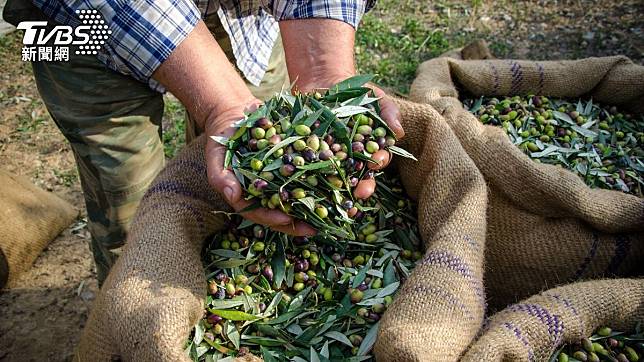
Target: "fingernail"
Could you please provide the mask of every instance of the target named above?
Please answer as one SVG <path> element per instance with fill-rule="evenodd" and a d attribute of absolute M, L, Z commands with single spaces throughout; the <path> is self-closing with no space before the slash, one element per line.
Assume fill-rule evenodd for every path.
<path fill-rule="evenodd" d="M 224 194 L 228 201 L 228 202 L 232 202 L 233 195 L 233 191 L 232 188 L 228 187 L 225 187 L 224 190 Z"/>

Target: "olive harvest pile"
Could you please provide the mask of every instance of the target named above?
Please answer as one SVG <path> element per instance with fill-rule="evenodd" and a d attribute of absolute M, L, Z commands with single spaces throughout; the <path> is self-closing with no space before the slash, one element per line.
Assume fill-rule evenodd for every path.
<path fill-rule="evenodd" d="M 384 174 L 378 177 L 375 195 L 365 200 L 357 200 L 356 205 L 361 210 L 350 226 L 356 240 L 339 240 L 320 234 L 310 238 L 287 236 L 233 215 L 223 232 L 215 235 L 206 244 L 203 251 L 208 287 L 204 317 L 195 328 L 186 347 L 187 352 L 194 361 L 221 361 L 250 353 L 261 357 L 266 361 L 361 361 L 373 359 L 370 353 L 374 344 L 380 319 L 398 289 L 422 255 L 414 205 L 407 199 L 398 180 Z"/>
<path fill-rule="evenodd" d="M 465 106 L 483 123 L 503 127 L 512 142 L 537 162 L 559 165 L 579 175 L 588 186 L 620 191 L 644 198 L 644 117 L 621 112 L 614 106 L 605 108 L 591 101 L 572 103 L 562 100 L 539 96 L 529 96 L 522 97 L 518 96 L 504 98 L 484 97 L 464 101 Z"/>
<path fill-rule="evenodd" d="M 556 351 L 550 359 L 550 362 L 598 362 L 602 361 L 615 362 L 636 362 L 644 360 L 641 356 L 644 355 L 644 335 L 638 326 L 634 334 L 629 335 L 623 332 L 615 331 L 608 327 L 599 328 L 591 337 L 582 339 L 576 343 L 568 344 L 563 346 Z"/>
<path fill-rule="evenodd" d="M 251 207 L 277 208 L 310 224 L 322 234 L 336 239 L 355 240 L 357 236 L 351 226 L 356 215 L 364 211 L 356 201 L 366 197 L 365 188 L 372 192 L 375 186 L 374 169 L 389 163 L 392 153 L 405 157 L 414 158 L 411 154 L 395 145 L 396 141 L 394 134 L 380 117 L 378 98 L 371 97 L 371 90 L 363 86 L 372 76 L 356 76 L 339 83 L 324 93 L 300 94 L 292 95 L 284 91 L 268 100 L 257 110 L 236 124 L 236 133 L 229 138 L 211 137 L 227 147 L 225 167 L 231 166 L 249 199 L 258 201 Z"/>

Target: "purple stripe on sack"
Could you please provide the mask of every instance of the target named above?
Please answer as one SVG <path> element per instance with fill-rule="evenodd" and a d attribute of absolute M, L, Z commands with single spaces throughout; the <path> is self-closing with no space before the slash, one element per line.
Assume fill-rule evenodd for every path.
<path fill-rule="evenodd" d="M 522 69 L 519 63 L 515 61 L 511 60 L 509 60 L 510 68 L 512 72 L 512 82 L 510 91 L 510 95 L 513 95 L 517 93 L 520 87 L 523 80 L 523 76 Z"/>
<path fill-rule="evenodd" d="M 492 61 L 486 60 L 485 62 L 489 65 L 493 73 L 494 81 L 494 86 L 491 94 L 493 95 L 497 95 L 500 85 L 500 81 L 498 71 L 496 67 Z"/>
<path fill-rule="evenodd" d="M 474 315 L 472 311 L 468 309 L 466 305 L 461 302 L 455 295 L 448 291 L 436 286 L 424 286 L 420 285 L 413 288 L 413 292 L 434 295 L 432 296 L 437 296 L 444 300 L 450 305 L 454 306 L 466 316 L 470 320 L 474 320 Z"/>
<path fill-rule="evenodd" d="M 425 255 L 421 264 L 438 265 L 446 267 L 457 272 L 465 277 L 469 279 L 473 278 L 474 274 L 468 265 L 459 257 L 447 251 L 434 250 L 429 252 Z"/>
<path fill-rule="evenodd" d="M 539 73 L 539 80 L 538 89 L 536 93 L 536 95 L 541 95 L 543 90 L 545 79 L 545 74 L 543 66 L 539 63 L 537 62 L 535 63 Z"/>
<path fill-rule="evenodd" d="M 477 241 L 472 238 L 469 236 L 465 235 L 464 238 L 467 243 L 475 250 L 477 251 L 480 250 L 480 246 Z"/>
<path fill-rule="evenodd" d="M 510 312 L 521 312 L 538 318 L 542 323 L 546 325 L 549 334 L 554 344 L 559 342 L 563 334 L 564 328 L 564 324 L 559 315 L 551 314 L 547 309 L 540 305 L 536 304 L 530 304 L 523 303 L 519 304 L 514 304 L 507 308 Z"/>
<path fill-rule="evenodd" d="M 596 233 L 592 233 L 592 242 L 591 247 L 588 254 L 584 259 L 582 263 L 578 269 L 573 276 L 572 280 L 578 280 L 584 273 L 586 271 L 592 260 L 595 256 L 599 245 L 599 238 Z"/>
<path fill-rule="evenodd" d="M 513 332 L 514 336 L 526 347 L 528 355 L 528 361 L 534 361 L 534 353 L 532 348 L 529 343 L 529 342 L 522 333 L 520 329 L 512 323 L 510 322 L 506 322 L 502 324 L 504 328 L 512 332 Z"/>
<path fill-rule="evenodd" d="M 467 279 L 475 293 L 483 304 L 485 303 L 484 289 L 481 280 L 475 277 L 474 273 L 468 264 L 464 262 L 461 258 L 447 251 L 434 250 L 427 253 L 423 259 L 420 265 L 432 265 L 444 267 L 458 273 Z"/>
<path fill-rule="evenodd" d="M 552 298 L 566 307 L 566 309 L 570 310 L 572 313 L 577 319 L 579 323 L 580 327 L 581 330 L 585 330 L 585 324 L 583 320 L 579 314 L 578 313 L 574 305 L 568 299 L 564 298 L 557 294 L 544 294 L 544 296 Z"/>
<path fill-rule="evenodd" d="M 613 275 L 617 274 L 618 269 L 624 260 L 628 255 L 631 245 L 630 239 L 625 235 L 617 235 L 615 238 L 615 253 L 611 259 L 605 274 L 609 275 Z"/>

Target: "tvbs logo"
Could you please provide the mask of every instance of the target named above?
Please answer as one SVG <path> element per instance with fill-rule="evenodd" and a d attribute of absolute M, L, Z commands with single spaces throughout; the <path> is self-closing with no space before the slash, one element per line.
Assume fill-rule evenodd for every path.
<path fill-rule="evenodd" d="M 22 61 L 69 61 L 69 52 L 70 46 L 74 46 L 76 55 L 97 55 L 111 33 L 100 13 L 96 10 L 76 10 L 77 17 L 82 21 L 82 25 L 74 27 L 66 25 L 58 25 L 52 28 L 48 27 L 48 21 L 24 21 L 18 24 L 18 29 L 24 30 L 22 56 Z"/>

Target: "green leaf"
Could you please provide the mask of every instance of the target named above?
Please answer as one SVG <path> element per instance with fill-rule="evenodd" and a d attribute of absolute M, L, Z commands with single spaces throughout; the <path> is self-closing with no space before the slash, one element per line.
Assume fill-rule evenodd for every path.
<path fill-rule="evenodd" d="M 412 154 L 402 148 L 395 146 L 388 146 L 387 149 L 391 152 L 395 154 L 403 157 L 412 159 L 416 161 L 418 161 L 416 157 Z"/>
<path fill-rule="evenodd" d="M 320 356 L 321 356 L 327 359 L 329 358 L 329 342 L 327 339 L 324 344 L 321 350 L 320 351 Z"/>
<path fill-rule="evenodd" d="M 330 87 L 327 94 L 334 94 L 347 89 L 361 87 L 374 78 L 374 74 L 368 74 L 364 75 L 358 75 L 351 77 L 336 84 Z"/>
<path fill-rule="evenodd" d="M 305 290 L 300 291 L 292 300 L 289 306 L 288 311 L 290 312 L 300 307 L 310 292 L 312 287 L 308 286 L 304 289 Z"/>
<path fill-rule="evenodd" d="M 324 334 L 324 336 L 325 336 L 335 340 L 344 344 L 350 347 L 353 347 L 353 345 L 346 335 L 340 332 L 336 331 L 329 331 Z"/>
<path fill-rule="evenodd" d="M 274 274 L 274 280 L 276 285 L 280 286 L 285 276 L 285 258 L 286 260 L 283 240 L 280 236 L 276 242 L 276 250 L 271 260 L 271 266 L 273 270 Z"/>
<path fill-rule="evenodd" d="M 344 106 L 333 109 L 332 112 L 339 118 L 343 118 L 350 117 L 354 115 L 365 113 L 369 111 L 369 109 L 361 106 L 354 106 L 350 105 L 348 106 Z"/>
<path fill-rule="evenodd" d="M 362 302 L 357 303 L 357 305 L 364 306 L 371 306 L 377 304 L 383 304 L 384 302 L 384 298 L 371 298 L 371 299 L 360 301 Z"/>
<path fill-rule="evenodd" d="M 310 346 L 310 362 L 320 362 L 320 359 L 316 351 L 314 350 L 313 346 Z"/>
<path fill-rule="evenodd" d="M 400 282 L 394 282 L 390 284 L 389 284 L 385 287 L 381 289 L 378 293 L 376 297 L 379 298 L 383 298 L 396 292 L 400 284 Z"/>
<path fill-rule="evenodd" d="M 395 274 L 395 269 L 392 262 L 390 260 L 385 268 L 384 272 L 383 281 L 384 285 L 386 286 L 396 281 Z"/>
<path fill-rule="evenodd" d="M 364 338 L 359 348 L 357 355 L 361 356 L 365 355 L 370 352 L 373 347 L 375 343 L 380 322 L 376 322 L 370 329 L 367 334 Z"/>
<path fill-rule="evenodd" d="M 315 207 L 315 199 L 314 199 L 311 197 L 304 197 L 304 198 L 297 200 L 306 206 L 309 210 L 313 212 Z"/>
<path fill-rule="evenodd" d="M 361 268 L 356 276 L 353 281 L 352 286 L 353 288 L 357 288 L 359 284 L 363 282 L 366 276 L 367 271 L 371 269 L 373 258 L 370 258 L 363 268 Z"/>
<path fill-rule="evenodd" d="M 214 262 L 212 265 L 218 268 L 224 269 L 233 268 L 246 264 L 248 261 L 244 259 L 234 259 L 230 260 L 222 260 Z"/>
<path fill-rule="evenodd" d="M 319 169 L 326 168 L 332 165 L 334 161 L 332 160 L 325 160 L 327 161 L 323 161 L 311 163 L 296 167 L 300 170 L 315 170 Z"/>
<path fill-rule="evenodd" d="M 568 114 L 562 112 L 556 111 L 554 111 L 552 112 L 554 117 L 571 125 L 576 125 L 576 122 L 573 121 Z"/>
<path fill-rule="evenodd" d="M 272 355 L 271 351 L 270 351 L 262 346 L 260 346 L 260 350 L 264 362 L 278 362 L 278 360 Z"/>
<path fill-rule="evenodd" d="M 287 342 L 283 340 L 279 339 L 272 338 L 266 337 L 244 336 L 241 338 L 246 342 L 248 343 L 271 347 L 280 346 L 287 344 Z"/>
<path fill-rule="evenodd" d="M 200 320 L 195 326 L 195 334 L 193 338 L 193 341 L 195 345 L 199 345 L 203 339 L 204 331 L 203 320 Z"/>
<path fill-rule="evenodd" d="M 264 167 L 262 171 L 267 171 L 265 172 L 273 171 L 280 168 L 283 164 L 283 162 L 281 158 L 277 158 L 279 159 L 276 159 L 271 163 L 265 167 Z"/>
<path fill-rule="evenodd" d="M 304 137 L 300 136 L 292 136 L 283 140 L 275 145 L 264 155 L 263 160 L 264 162 L 271 155 L 275 152 L 282 148 L 287 146 L 296 141 Z"/>
<path fill-rule="evenodd" d="M 263 317 L 269 316 L 277 305 L 278 305 L 282 298 L 283 293 L 281 292 L 277 292 L 274 296 L 270 303 L 262 314 Z"/>
<path fill-rule="evenodd" d="M 233 321 L 253 321 L 258 319 L 258 317 L 252 315 L 244 312 L 218 309 L 208 309 L 211 314 L 215 314 L 225 319 Z"/>
<path fill-rule="evenodd" d="M 353 100 L 366 95 L 371 89 L 364 87 L 356 88 L 349 89 L 332 94 L 326 94 L 322 99 L 323 101 L 328 103 L 339 102 L 344 102 Z M 355 105 L 361 105 L 360 103 Z"/>
<path fill-rule="evenodd" d="M 211 253 L 218 256 L 226 258 L 240 259 L 244 259 L 245 257 L 240 253 L 236 251 L 225 249 L 215 249 L 210 251 L 210 253 Z"/>
<path fill-rule="evenodd" d="M 214 309 L 222 310 L 225 309 L 233 308 L 244 304 L 244 301 L 240 300 L 230 299 L 224 299 L 220 300 L 214 299 L 210 304 L 210 306 Z"/>
<path fill-rule="evenodd" d="M 227 147 L 228 145 L 229 138 L 228 137 L 220 136 L 210 136 L 211 139 L 220 144 Z"/>
<path fill-rule="evenodd" d="M 229 340 L 232 342 L 236 349 L 239 349 L 240 345 L 240 336 L 238 331 L 233 323 L 230 323 L 230 320 L 225 322 L 225 328 L 226 334 Z"/>

